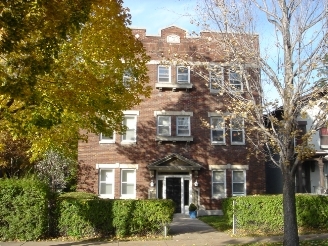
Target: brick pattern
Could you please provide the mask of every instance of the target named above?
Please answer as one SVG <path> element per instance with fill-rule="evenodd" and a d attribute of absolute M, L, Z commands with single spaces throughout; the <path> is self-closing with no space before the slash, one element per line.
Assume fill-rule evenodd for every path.
<path fill-rule="evenodd" d="M 90 134 L 88 142 L 80 142 L 78 146 L 78 158 L 80 165 L 80 171 L 78 185 L 78 189 L 90 192 L 98 193 L 98 171 L 95 164 L 111 164 L 115 163 L 128 164 L 138 164 L 137 177 L 137 198 L 143 199 L 148 197 L 149 184 L 151 180 L 147 165 L 172 153 L 177 153 L 198 163 L 203 166 L 198 175 L 200 203 L 208 209 L 218 209 L 221 205 L 220 200 L 211 198 L 211 172 L 208 165 L 250 165 L 247 174 L 247 194 L 260 194 L 265 192 L 265 177 L 263 160 L 255 158 L 246 159 L 247 151 L 247 144 L 243 146 L 231 146 L 230 141 L 230 133 L 227 129 L 226 145 L 210 145 L 210 129 L 203 124 L 204 120 L 209 123 L 208 113 L 226 109 L 223 96 L 209 93 L 209 89 L 206 82 L 191 71 L 191 82 L 194 86 L 191 90 L 181 89 L 174 91 L 167 89 L 160 90 L 155 88 L 157 81 L 157 64 L 149 64 L 149 70 L 150 84 L 153 88 L 151 97 L 132 109 L 141 111 L 137 121 L 137 140 L 136 144 L 125 145 L 121 144 L 121 137 L 116 134 L 114 144 L 99 144 L 99 136 Z M 202 38 L 192 38 L 186 37 L 186 32 L 176 27 L 170 27 L 162 30 L 161 36 L 146 36 L 145 30 L 141 29 L 132 30 L 138 34 L 152 60 L 161 60 L 161 56 L 168 56 L 174 53 L 182 55 L 187 54 L 191 57 L 202 55 L 210 56 L 204 47 L 204 38 L 208 34 L 204 33 Z M 156 133 L 156 119 L 153 112 L 162 110 L 169 111 L 190 111 L 194 113 L 190 119 L 193 142 L 165 142 L 159 143 L 155 141 Z M 170 44 L 166 42 L 166 35 L 176 34 L 180 36 L 180 44 Z M 115 198 L 119 198 L 120 191 L 119 170 L 115 172 Z M 227 194 L 231 194 L 231 170 L 227 170 Z M 217 54 L 210 60 L 220 62 L 223 58 L 223 54 Z M 175 69 L 172 65 L 172 80 L 175 79 Z M 171 131 L 175 133 L 175 123 L 173 119 Z"/>

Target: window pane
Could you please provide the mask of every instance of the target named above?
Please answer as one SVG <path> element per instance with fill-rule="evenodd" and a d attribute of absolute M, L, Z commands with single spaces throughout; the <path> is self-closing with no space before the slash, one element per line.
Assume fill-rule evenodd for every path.
<path fill-rule="evenodd" d="M 233 182 L 244 182 L 244 172 L 242 171 L 233 171 Z"/>
<path fill-rule="evenodd" d="M 242 183 L 234 183 L 233 186 L 233 191 L 234 195 L 236 193 L 240 194 L 244 194 L 244 184 Z"/>
<path fill-rule="evenodd" d="M 170 127 L 168 126 L 159 126 L 158 129 L 158 133 L 159 135 L 168 136 L 170 135 Z"/>
<path fill-rule="evenodd" d="M 224 136 L 223 138 L 224 133 L 223 135 L 223 130 L 212 130 L 212 141 L 215 142 L 224 142 Z"/>
<path fill-rule="evenodd" d="M 136 139 L 135 135 L 135 131 L 133 130 L 127 130 L 125 134 L 124 136 L 123 134 L 123 140 L 131 141 L 135 141 Z"/>
<path fill-rule="evenodd" d="M 100 181 L 104 181 L 108 182 L 111 181 L 112 177 L 112 170 L 101 170 L 100 179 Z"/>
<path fill-rule="evenodd" d="M 224 185 L 223 183 L 217 183 L 213 184 L 213 193 L 214 195 L 219 194 L 223 194 L 221 195 L 225 194 Z"/>
<path fill-rule="evenodd" d="M 122 185 L 122 194 L 127 195 L 133 195 L 134 193 L 134 184 L 130 184 L 124 183 Z"/>
<path fill-rule="evenodd" d="M 130 182 L 130 183 L 132 182 L 133 183 L 135 179 L 135 171 L 133 170 L 122 170 L 122 182 Z"/>
<path fill-rule="evenodd" d="M 190 132 L 189 117 L 178 117 L 177 120 L 177 135 L 188 136 L 190 135 Z"/>
<path fill-rule="evenodd" d="M 243 132 L 241 131 L 232 131 L 232 142 L 244 142 L 243 139 Z"/>
<path fill-rule="evenodd" d="M 100 186 L 100 194 L 112 194 L 112 184 L 101 183 Z"/>
<path fill-rule="evenodd" d="M 167 126 L 170 125 L 170 116 L 159 116 L 158 119 L 158 124 L 161 125 Z"/>
<path fill-rule="evenodd" d="M 213 182 L 223 182 L 224 184 L 224 171 L 217 171 L 213 172 Z"/>
<path fill-rule="evenodd" d="M 133 116 L 126 116 L 124 120 L 124 124 L 130 129 L 134 129 L 135 127 L 135 117 Z"/>

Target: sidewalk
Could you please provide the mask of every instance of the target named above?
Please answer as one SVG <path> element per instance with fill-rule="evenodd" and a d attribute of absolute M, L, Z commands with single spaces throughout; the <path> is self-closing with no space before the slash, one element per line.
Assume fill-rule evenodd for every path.
<path fill-rule="evenodd" d="M 197 219 L 190 219 L 189 216 L 178 214 L 174 216 L 173 222 L 170 225 L 170 235 L 167 239 L 146 241 L 122 241 L 106 242 L 102 241 L 100 242 L 87 240 L 71 242 L 52 241 L 32 242 L 0 242 L 0 246 L 89 246 L 93 245 L 102 246 L 106 245 L 115 246 L 180 246 L 212 246 L 231 245 L 260 242 L 277 242 L 282 241 L 282 236 L 272 237 L 254 237 L 256 238 L 249 237 L 235 238 L 225 233 L 217 231 L 201 221 Z M 317 235 L 310 235 L 300 236 L 300 240 L 317 239 L 328 239 L 328 234 L 319 234 Z"/>

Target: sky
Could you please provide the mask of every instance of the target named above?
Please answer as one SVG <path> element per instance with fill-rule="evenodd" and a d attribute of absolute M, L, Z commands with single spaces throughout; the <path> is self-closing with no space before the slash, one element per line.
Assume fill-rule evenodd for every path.
<path fill-rule="evenodd" d="M 170 26 L 175 25 L 186 30 L 188 33 L 192 33 L 194 31 L 199 32 L 199 28 L 194 25 L 190 23 L 192 17 L 190 15 L 194 10 L 196 6 L 196 0 L 123 0 L 124 2 L 123 6 L 129 8 L 132 16 L 132 23 L 131 27 L 140 28 L 145 28 L 147 35 L 159 35 L 161 29 Z"/>

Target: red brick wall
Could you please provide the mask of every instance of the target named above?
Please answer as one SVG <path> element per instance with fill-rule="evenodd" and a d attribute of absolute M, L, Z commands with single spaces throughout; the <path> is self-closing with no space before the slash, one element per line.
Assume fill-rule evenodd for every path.
<path fill-rule="evenodd" d="M 211 199 L 211 172 L 208 165 L 229 164 L 250 165 L 246 175 L 247 179 L 247 194 L 257 194 L 265 192 L 265 181 L 264 162 L 255 158 L 247 160 L 247 146 L 230 146 L 230 133 L 227 129 L 226 145 L 211 145 L 210 138 L 210 130 L 204 125 L 203 121 L 209 122 L 208 112 L 214 112 L 218 110 L 225 110 L 222 96 L 210 93 L 205 81 L 191 72 L 191 82 L 194 86 L 190 90 L 182 89 L 174 92 L 170 89 L 159 90 L 154 87 L 157 80 L 157 64 L 149 64 L 149 70 L 150 84 L 153 88 L 151 96 L 132 110 L 139 110 L 140 114 L 137 121 L 137 144 L 122 145 L 120 136 L 116 134 L 116 142 L 112 144 L 99 144 L 99 137 L 90 133 L 88 143 L 79 142 L 79 153 L 80 171 L 78 189 L 98 193 L 98 172 L 95 168 L 97 164 L 128 163 L 140 165 L 137 171 L 137 198 L 147 198 L 150 179 L 147 165 L 172 153 L 177 153 L 202 165 L 204 168 L 199 171 L 198 181 L 200 185 L 201 204 L 205 205 L 207 209 L 217 209 L 220 201 Z M 200 39 L 186 38 L 183 30 L 175 28 L 162 29 L 162 37 L 139 36 L 152 60 L 161 60 L 161 53 L 168 55 L 169 51 L 178 53 L 182 56 L 186 53 L 196 55 L 195 51 L 204 54 Z M 165 142 L 159 143 L 155 141 L 156 133 L 156 119 L 153 112 L 162 110 L 171 111 L 190 111 L 194 113 L 191 119 L 191 134 L 193 138 L 193 142 Z M 174 33 L 181 36 L 181 44 L 167 44 L 165 35 Z M 228 194 L 231 194 L 231 170 L 227 170 L 227 182 Z M 120 185 L 117 178 L 116 198 L 120 192 Z M 144 30 L 133 30 L 137 33 L 144 34 Z M 219 60 L 223 57 L 217 56 L 212 60 Z M 114 176 L 119 178 L 119 169 Z M 175 70 L 172 66 L 172 78 Z M 172 132 L 176 131 L 172 124 Z"/>

